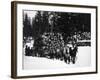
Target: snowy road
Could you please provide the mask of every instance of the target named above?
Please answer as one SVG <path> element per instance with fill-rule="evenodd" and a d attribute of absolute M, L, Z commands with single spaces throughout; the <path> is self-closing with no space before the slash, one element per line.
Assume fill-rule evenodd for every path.
<path fill-rule="evenodd" d="M 24 66 L 23 65 L 24 69 L 54 69 L 65 68 L 80 67 L 86 67 L 91 65 L 91 47 L 78 47 L 77 59 L 75 64 L 69 63 L 71 64 L 67 64 L 63 61 L 58 60 L 54 59 L 55 60 L 44 58 L 34 57 L 28 56 L 24 56 L 23 62 Z"/>

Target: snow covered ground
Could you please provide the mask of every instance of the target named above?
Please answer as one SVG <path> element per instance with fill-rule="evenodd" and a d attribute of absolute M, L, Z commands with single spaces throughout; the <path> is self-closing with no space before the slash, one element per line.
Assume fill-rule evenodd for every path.
<path fill-rule="evenodd" d="M 91 65 L 91 47 L 87 46 L 88 47 L 84 46 L 86 47 L 78 47 L 77 59 L 75 64 L 69 63 L 71 64 L 67 64 L 63 61 L 58 60 L 54 59 L 54 60 L 41 57 L 40 59 L 40 57 L 36 57 L 26 56 L 24 54 L 23 64 L 23 68 L 26 69 L 53 69 L 66 68 L 81 67 L 86 67 Z"/>

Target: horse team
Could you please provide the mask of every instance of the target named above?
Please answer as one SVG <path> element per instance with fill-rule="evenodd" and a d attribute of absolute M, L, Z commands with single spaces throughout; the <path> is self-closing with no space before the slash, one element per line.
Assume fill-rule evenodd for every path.
<path fill-rule="evenodd" d="M 78 51 L 78 47 L 76 45 L 74 46 L 73 46 L 69 47 L 71 46 L 66 46 L 62 49 L 56 49 L 56 52 L 52 51 L 49 52 L 49 53 L 42 49 L 38 49 L 38 51 L 36 51 L 32 48 L 31 48 L 26 45 L 25 50 L 25 55 L 28 56 L 41 57 L 45 57 L 50 59 L 54 59 L 52 60 L 57 59 L 63 61 L 68 64 L 72 63 L 75 64 L 77 56 L 76 56 Z"/>

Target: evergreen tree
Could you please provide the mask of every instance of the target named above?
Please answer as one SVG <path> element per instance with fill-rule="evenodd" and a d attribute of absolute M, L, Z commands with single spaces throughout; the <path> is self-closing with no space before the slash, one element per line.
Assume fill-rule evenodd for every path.
<path fill-rule="evenodd" d="M 23 36 L 26 37 L 32 36 L 32 28 L 31 24 L 30 19 L 26 13 L 25 16 L 23 23 Z"/>

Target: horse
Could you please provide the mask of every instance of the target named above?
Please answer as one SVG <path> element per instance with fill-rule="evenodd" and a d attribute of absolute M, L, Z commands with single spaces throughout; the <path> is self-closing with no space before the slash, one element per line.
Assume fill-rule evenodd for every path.
<path fill-rule="evenodd" d="M 70 54 L 72 63 L 75 64 L 76 55 L 78 50 L 77 46 L 76 46 L 72 49 L 70 46 Z"/>

